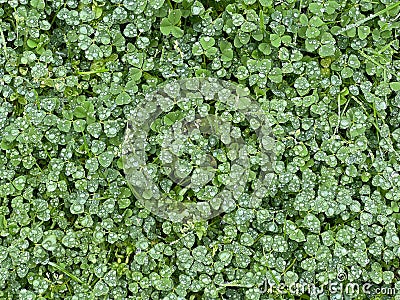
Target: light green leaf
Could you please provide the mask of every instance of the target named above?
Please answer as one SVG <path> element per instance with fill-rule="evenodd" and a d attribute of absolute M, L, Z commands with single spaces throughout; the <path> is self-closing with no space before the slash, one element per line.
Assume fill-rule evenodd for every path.
<path fill-rule="evenodd" d="M 184 35 L 184 31 L 181 28 L 174 26 L 171 31 L 172 35 L 176 38 L 180 38 Z"/>
<path fill-rule="evenodd" d="M 336 48 L 335 47 L 334 45 L 329 44 L 327 45 L 323 45 L 320 47 L 318 52 L 321 57 L 333 56 L 335 53 Z"/>
<path fill-rule="evenodd" d="M 357 28 L 358 37 L 362 40 L 366 39 L 370 32 L 370 28 L 371 27 L 367 26 L 362 25 Z"/>
<path fill-rule="evenodd" d="M 400 90 L 400 82 L 390 82 L 389 84 L 391 89 L 394 91 L 396 91 L 396 92 Z"/>
<path fill-rule="evenodd" d="M 281 44 L 281 37 L 277 34 L 271 34 L 270 37 L 271 45 L 276 48 L 278 48 Z"/>
<path fill-rule="evenodd" d="M 156 10 L 161 8 L 163 6 L 164 2 L 164 0 L 149 0 L 148 3 L 150 6 L 152 8 Z"/>
<path fill-rule="evenodd" d="M 110 151 L 106 151 L 102 153 L 98 156 L 98 160 L 100 164 L 100 165 L 106 168 L 110 166 L 114 158 L 114 154 Z"/>
<path fill-rule="evenodd" d="M 200 15 L 204 13 L 205 9 L 203 5 L 200 1 L 196 1 L 192 4 L 191 11 L 193 15 Z"/>
<path fill-rule="evenodd" d="M 272 8 L 273 0 L 258 0 L 260 4 L 264 7 L 270 8 L 271 6 Z"/>
<path fill-rule="evenodd" d="M 31 0 L 30 3 L 31 6 L 40 10 L 44 9 L 45 5 L 45 1 L 43 0 Z"/>
<path fill-rule="evenodd" d="M 170 21 L 171 25 L 175 25 L 179 24 L 180 20 L 182 16 L 182 13 L 180 9 L 174 9 L 176 10 L 171 10 L 168 15 L 168 20 Z"/>
<path fill-rule="evenodd" d="M 128 104 L 132 101 L 131 97 L 128 93 L 124 92 L 120 93 L 116 98 L 116 104 L 119 105 L 123 105 Z"/>
<path fill-rule="evenodd" d="M 211 37 L 207 36 L 205 36 L 200 38 L 200 43 L 203 49 L 206 50 L 210 48 L 215 45 L 215 39 Z"/>

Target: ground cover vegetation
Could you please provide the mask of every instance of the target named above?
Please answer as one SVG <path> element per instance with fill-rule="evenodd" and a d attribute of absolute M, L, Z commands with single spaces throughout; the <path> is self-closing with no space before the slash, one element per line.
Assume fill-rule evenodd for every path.
<path fill-rule="evenodd" d="M 399 52 L 400 2 L 395 0 L 242 0 L 236 1 L 198 0 L 0 0 L 0 299 L 300 299 L 353 299 L 326 289 L 320 295 L 296 294 L 287 287 L 294 283 L 310 283 L 320 286 L 332 282 L 369 284 L 382 289 L 358 293 L 354 299 L 400 299 L 399 235 L 400 165 L 400 59 Z M 214 179 L 209 182 L 198 175 L 199 185 L 208 182 L 208 188 L 182 193 L 167 179 L 159 182 L 164 192 L 173 194 L 179 202 L 187 195 L 198 200 L 211 200 L 218 189 L 238 174 L 231 165 L 235 155 L 226 148 L 229 138 L 242 138 L 249 150 L 248 180 L 234 206 L 229 211 L 200 222 L 185 223 L 162 219 L 138 202 L 126 180 L 121 152 L 127 122 L 133 111 L 158 86 L 178 79 L 211 77 L 239 84 L 255 99 L 267 120 L 274 138 L 275 161 L 270 184 L 257 201 L 250 201 L 263 161 L 259 154 L 260 146 L 252 130 L 258 127 L 240 114 L 227 111 L 223 117 L 234 126 L 229 134 L 219 137 L 194 135 L 186 154 L 191 162 L 205 154 L 198 147 L 207 144 L 217 169 Z M 145 150 L 155 169 L 164 161 L 157 136 L 167 127 L 193 112 L 192 108 L 176 106 L 165 111 L 151 129 L 154 135 Z M 200 115 L 214 114 L 217 106 L 204 100 L 193 110 Z M 193 168 L 183 159 L 175 167 L 184 178 Z M 286 286 L 283 291 L 263 289 L 267 285 Z M 396 290 L 392 295 L 385 295 L 384 288 Z"/>

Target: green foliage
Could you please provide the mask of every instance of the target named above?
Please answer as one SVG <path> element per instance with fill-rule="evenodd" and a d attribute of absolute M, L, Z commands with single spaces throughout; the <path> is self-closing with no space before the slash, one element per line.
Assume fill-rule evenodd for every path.
<path fill-rule="evenodd" d="M 168 18 L 163 18 L 160 24 L 160 29 L 163 34 L 166 35 L 172 34 L 174 37 L 179 38 L 183 36 L 184 31 L 177 26 L 180 22 L 181 21 L 182 13 L 179 9 L 175 10 L 171 10 L 168 14 Z"/>
<path fill-rule="evenodd" d="M 276 286 L 307 282 L 320 287 L 338 279 L 362 285 L 367 282 L 382 288 L 396 288 L 393 295 L 358 295 L 358 299 L 400 299 L 400 243 L 399 239 L 400 161 L 400 86 L 399 1 L 340 1 L 336 0 L 304 1 L 241 0 L 237 1 L 151 0 L 144 1 L 112 0 L 89 1 L 0 0 L 0 299 L 346 299 L 351 297 L 327 292 L 319 297 L 304 293 L 294 294 L 292 289 L 264 291 L 265 283 Z M 156 182 L 160 192 L 179 202 L 206 202 L 218 207 L 222 201 L 216 195 L 230 183 L 233 203 L 224 213 L 196 223 L 181 223 L 163 219 L 137 199 L 158 196 L 149 186 L 138 196 L 128 183 L 133 178 L 137 183 Z M 158 108 L 161 116 L 149 126 L 150 138 L 143 141 L 138 130 L 136 138 L 145 149 L 144 159 L 149 165 L 147 176 L 126 177 L 121 150 L 127 124 L 136 108 L 145 103 L 158 103 L 157 107 L 149 105 L 136 121 L 147 120 Z M 212 77 L 241 84 L 237 94 L 218 88 L 218 97 L 210 90 L 191 87 L 190 101 L 175 101 L 179 95 L 173 79 Z M 193 116 L 209 117 L 218 114 L 223 121 L 217 134 L 205 136 L 194 130 Z M 232 163 L 239 157 L 233 141 L 240 138 L 247 151 L 246 173 Z M 188 143 L 182 144 L 175 123 L 193 124 Z M 263 127 L 258 118 L 246 118 L 245 112 L 256 107 L 268 126 Z M 148 98 L 158 87 L 168 85 L 157 100 Z M 171 153 L 160 151 L 167 143 L 180 159 L 171 160 Z M 272 149 L 277 154 L 274 165 L 263 152 Z M 189 173 L 195 175 L 193 189 L 184 185 Z M 233 109 L 225 104 L 234 95 L 238 96 Z M 172 168 L 176 171 L 172 179 L 166 175 Z"/>

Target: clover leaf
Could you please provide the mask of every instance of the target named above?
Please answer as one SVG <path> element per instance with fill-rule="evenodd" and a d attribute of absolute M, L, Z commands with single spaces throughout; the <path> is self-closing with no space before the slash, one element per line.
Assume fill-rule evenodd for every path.
<path fill-rule="evenodd" d="M 160 29 L 163 34 L 166 35 L 172 34 L 174 37 L 179 38 L 183 36 L 184 32 L 182 29 L 177 26 L 180 22 L 180 20 L 182 16 L 182 12 L 178 9 L 174 10 L 171 10 L 169 13 L 167 18 L 163 18 L 160 24 Z"/>

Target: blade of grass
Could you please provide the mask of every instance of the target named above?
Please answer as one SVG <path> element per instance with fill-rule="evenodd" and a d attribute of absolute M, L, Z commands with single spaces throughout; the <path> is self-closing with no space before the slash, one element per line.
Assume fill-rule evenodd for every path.
<path fill-rule="evenodd" d="M 49 262 L 47 263 L 56 269 L 60 271 L 72 279 L 79 283 L 84 284 L 86 283 L 82 281 L 82 280 L 77 277 L 60 266 L 52 262 Z"/>
<path fill-rule="evenodd" d="M 99 73 L 106 72 L 110 71 L 109 70 L 104 68 L 102 69 L 95 70 L 89 71 L 77 71 L 77 74 L 80 75 L 87 75 Z"/>
<path fill-rule="evenodd" d="M 386 71 L 393 75 L 393 76 L 398 77 L 399 75 L 394 72 L 391 70 L 390 70 L 378 62 L 370 56 L 365 53 L 360 49 L 359 52 L 364 58 L 370 61 L 379 67 L 383 69 L 382 70 Z"/>
<path fill-rule="evenodd" d="M 261 32 L 264 33 L 265 31 L 265 21 L 263 11 L 261 8 L 260 12 L 260 16 L 259 14 L 260 19 L 259 24 Z"/>
<path fill-rule="evenodd" d="M 2 28 L 0 26 L 0 35 L 2 39 L 2 44 L 4 51 L 5 58 L 8 58 L 7 50 L 6 41 Z"/>
<path fill-rule="evenodd" d="M 390 5 L 384 9 L 363 19 L 356 22 L 357 23 L 350 24 L 338 31 L 337 34 L 342 34 L 348 30 L 355 28 L 360 26 L 368 21 L 373 19 L 393 9 L 400 5 L 400 1 Z"/>

